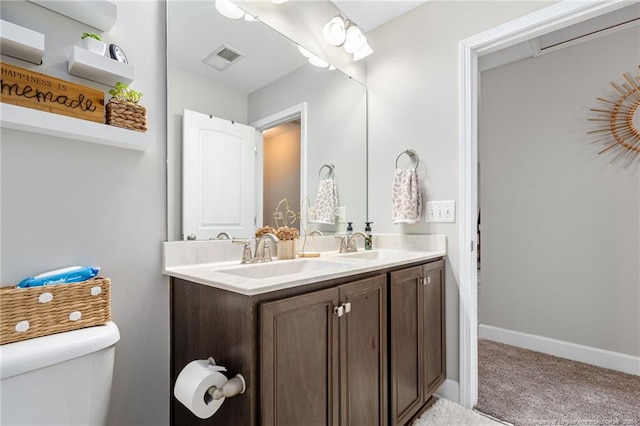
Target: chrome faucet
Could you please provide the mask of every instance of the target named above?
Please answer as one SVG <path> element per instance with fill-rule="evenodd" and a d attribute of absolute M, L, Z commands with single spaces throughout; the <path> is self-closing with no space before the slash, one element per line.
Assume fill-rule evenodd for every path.
<path fill-rule="evenodd" d="M 353 252 L 357 252 L 357 248 L 355 240 L 356 235 L 357 236 L 361 236 L 365 241 L 368 237 L 368 235 L 363 232 L 358 231 L 347 236 L 346 239 L 346 252 L 350 253 Z"/>
<path fill-rule="evenodd" d="M 309 236 L 315 236 L 313 235 L 323 236 L 323 233 L 321 231 L 317 230 L 312 230 L 309 234 Z"/>
<path fill-rule="evenodd" d="M 269 239 L 275 243 L 280 242 L 279 238 L 275 235 L 271 233 L 266 233 L 259 237 L 256 242 L 254 255 L 253 262 L 259 263 L 272 261 L 269 244 Z"/>

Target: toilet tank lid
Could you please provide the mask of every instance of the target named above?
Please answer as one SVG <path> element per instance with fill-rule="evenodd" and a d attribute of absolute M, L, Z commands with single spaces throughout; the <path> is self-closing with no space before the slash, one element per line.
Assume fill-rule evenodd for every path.
<path fill-rule="evenodd" d="M 0 346 L 0 379 L 4 379 L 38 369 L 46 367 L 99 351 L 115 344 L 120 338 L 119 330 L 115 323 L 110 322 L 104 325 L 91 327 L 35 338 L 13 343 L 5 344 Z"/>

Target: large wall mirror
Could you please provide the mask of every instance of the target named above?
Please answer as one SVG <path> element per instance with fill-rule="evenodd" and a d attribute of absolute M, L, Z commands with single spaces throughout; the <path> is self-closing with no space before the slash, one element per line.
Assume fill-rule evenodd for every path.
<path fill-rule="evenodd" d="M 347 220 L 359 227 L 367 219 L 367 88 L 339 70 L 312 65 L 295 43 L 258 20 L 230 19 L 221 15 L 215 8 L 215 2 L 168 0 L 167 5 L 168 149 L 168 240 L 213 238 L 223 230 L 236 237 L 251 237 L 258 226 L 290 224 L 304 231 L 318 230 L 326 234 L 345 232 Z M 335 198 L 318 196 L 329 182 L 335 185 Z M 327 214 L 321 208 L 335 205 L 335 214 Z"/>

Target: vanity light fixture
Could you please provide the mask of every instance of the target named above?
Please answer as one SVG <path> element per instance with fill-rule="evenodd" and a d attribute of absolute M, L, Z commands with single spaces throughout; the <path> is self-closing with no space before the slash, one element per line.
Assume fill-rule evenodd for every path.
<path fill-rule="evenodd" d="M 364 58 L 373 53 L 373 49 L 368 45 L 366 37 L 357 25 L 339 15 L 337 15 L 330 20 L 323 28 L 322 34 L 324 39 L 330 44 L 337 47 L 343 46 L 347 53 L 353 54 L 353 60 L 356 61 Z"/>
<path fill-rule="evenodd" d="M 346 28 L 348 25 L 342 17 L 338 15 L 331 19 L 323 28 L 323 36 L 326 41 L 330 44 L 334 46 L 339 46 L 343 45 L 346 39 Z"/>
<path fill-rule="evenodd" d="M 307 58 L 309 63 L 317 67 L 324 68 L 328 67 L 330 71 L 336 68 L 321 58 L 305 49 L 301 46 L 298 45 L 298 49 L 301 54 Z"/>
<path fill-rule="evenodd" d="M 238 19 L 242 18 L 246 13 L 236 5 L 229 0 L 215 0 L 215 6 L 216 10 L 222 15 L 228 18 L 233 19 Z"/>
<path fill-rule="evenodd" d="M 329 67 L 329 63 L 318 57 L 314 55 L 309 58 L 308 57 L 308 62 L 313 65 L 321 68 L 325 68 Z"/>
<path fill-rule="evenodd" d="M 344 48 L 346 52 L 352 54 L 364 47 L 367 42 L 366 38 L 360 29 L 356 25 L 352 25 L 347 28 L 346 34 L 346 38 L 344 44 Z"/>
<path fill-rule="evenodd" d="M 360 49 L 353 53 L 353 60 L 356 61 L 360 60 L 368 56 L 373 53 L 373 49 L 367 44 L 369 43 L 365 43 L 365 45 Z"/>

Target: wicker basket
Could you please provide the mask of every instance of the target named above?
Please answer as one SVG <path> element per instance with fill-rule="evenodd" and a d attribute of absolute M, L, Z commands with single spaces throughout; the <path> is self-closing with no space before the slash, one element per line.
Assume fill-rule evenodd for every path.
<path fill-rule="evenodd" d="M 140 105 L 111 98 L 106 106 L 106 124 L 110 125 L 134 130 L 144 132 L 147 130 L 146 123 L 146 107 Z"/>
<path fill-rule="evenodd" d="M 110 282 L 108 278 L 98 277 L 79 283 L 51 285 L 28 288 L 0 287 L 0 344 L 5 344 L 67 331 L 104 324 L 111 320 L 110 297 Z"/>

